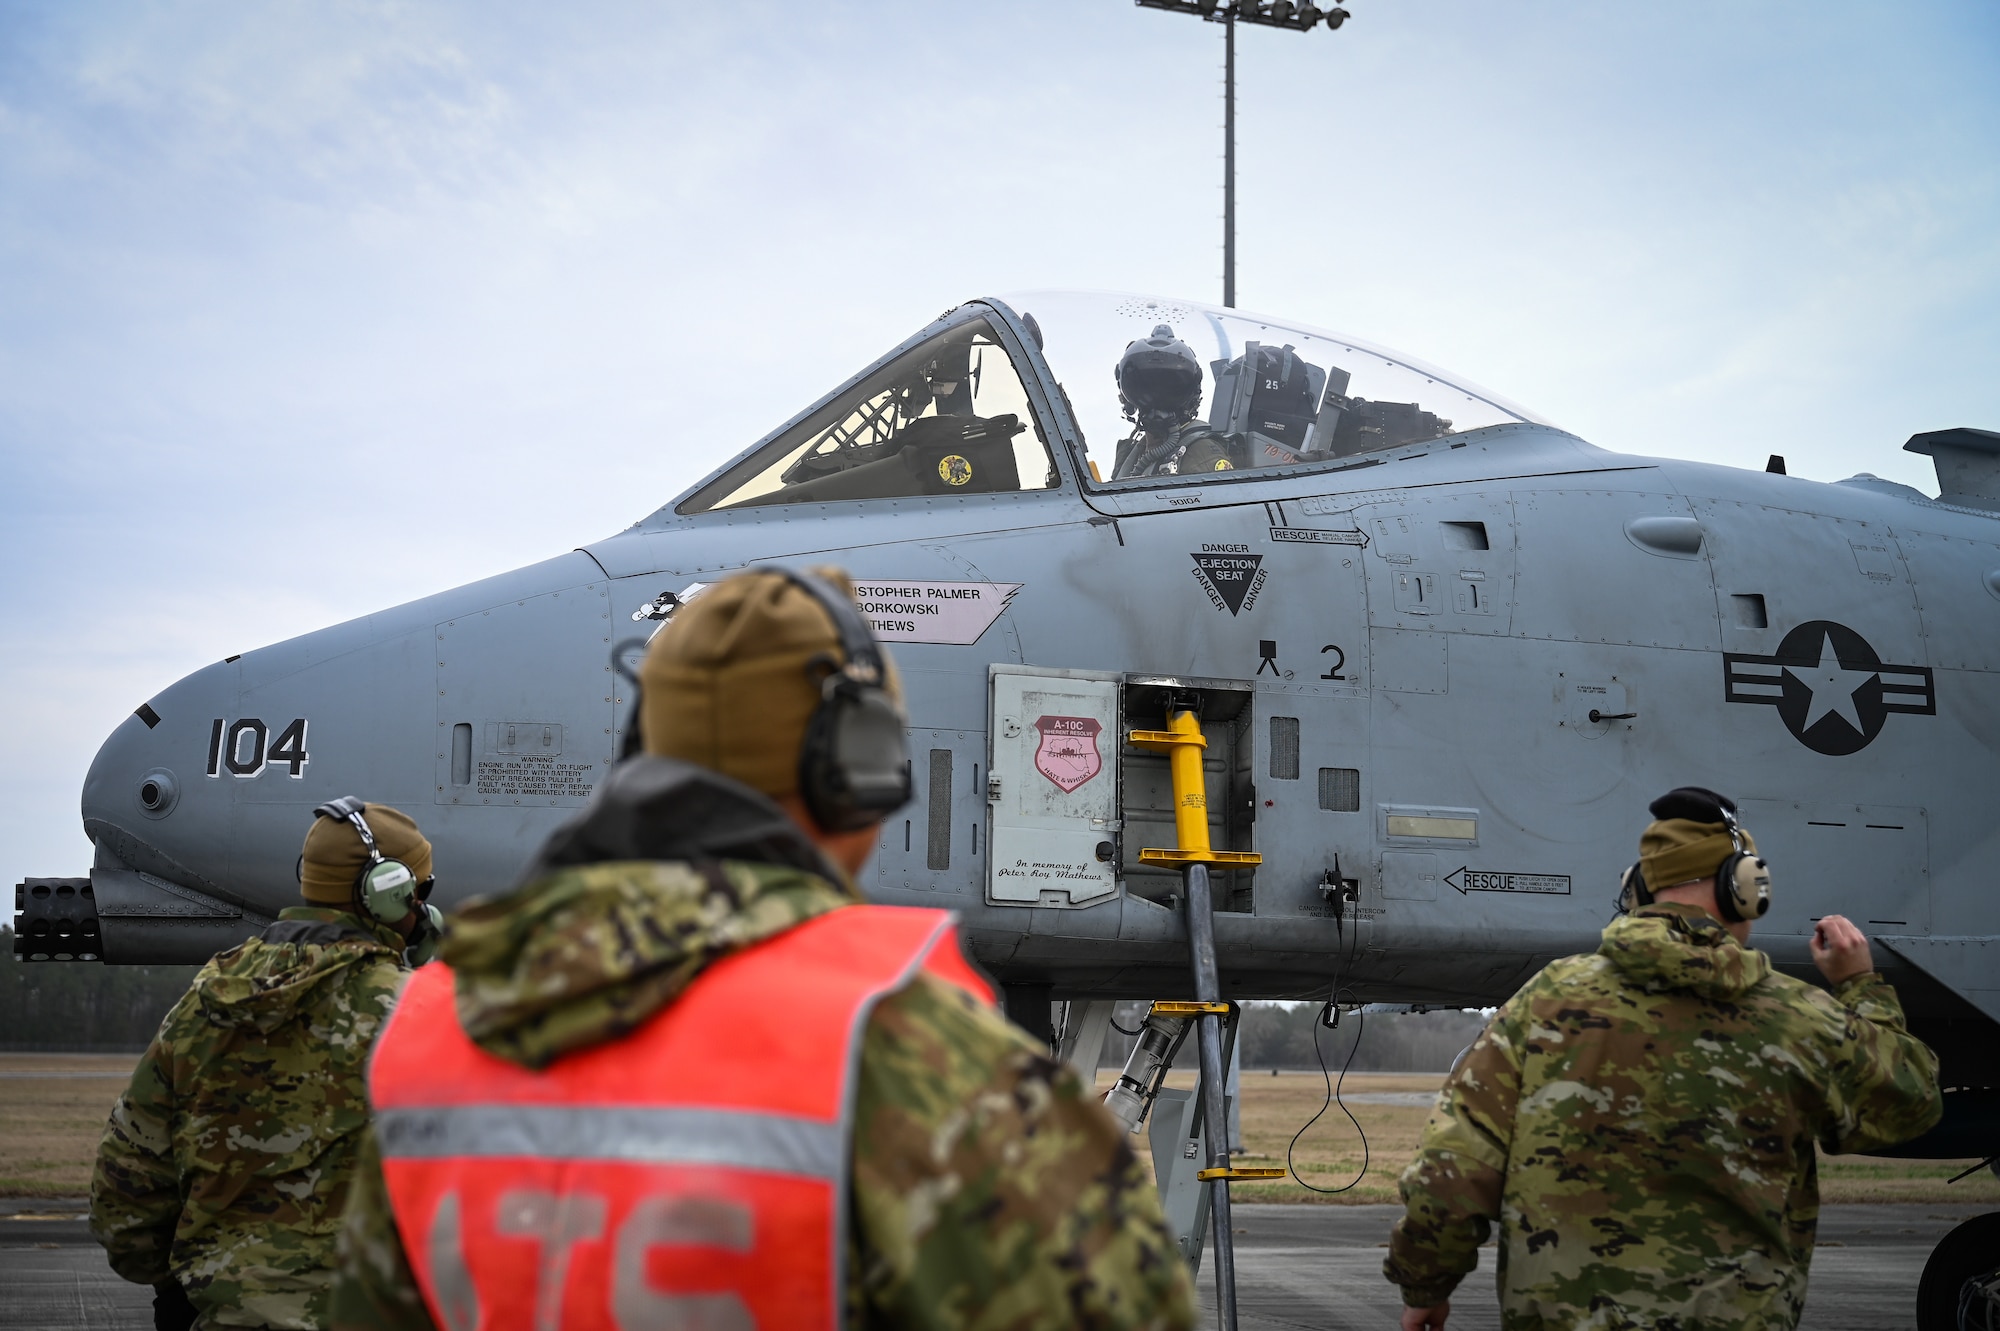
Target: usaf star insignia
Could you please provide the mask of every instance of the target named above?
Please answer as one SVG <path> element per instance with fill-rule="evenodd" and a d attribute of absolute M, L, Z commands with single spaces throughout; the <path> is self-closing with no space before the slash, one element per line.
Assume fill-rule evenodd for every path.
<path fill-rule="evenodd" d="M 1867 747 L 1882 731 L 1890 713 L 1936 715 L 1935 681 L 1930 667 L 1885 664 L 1860 633 L 1834 621 L 1806 621 L 1786 634 L 1774 655 L 1723 653 L 1727 702 L 1775 706 L 1788 731 L 1805 746 L 1826 756 L 1846 756 Z"/>

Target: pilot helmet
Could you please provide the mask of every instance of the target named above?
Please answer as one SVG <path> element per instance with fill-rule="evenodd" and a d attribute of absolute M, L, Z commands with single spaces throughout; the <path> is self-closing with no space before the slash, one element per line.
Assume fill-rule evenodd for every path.
<path fill-rule="evenodd" d="M 1202 365 L 1192 348 L 1176 338 L 1170 325 L 1160 324 L 1147 337 L 1130 343 L 1117 364 L 1115 375 L 1121 405 L 1127 417 L 1146 425 L 1164 421 L 1177 424 L 1193 417 L 1200 403 L 1203 380 Z"/>

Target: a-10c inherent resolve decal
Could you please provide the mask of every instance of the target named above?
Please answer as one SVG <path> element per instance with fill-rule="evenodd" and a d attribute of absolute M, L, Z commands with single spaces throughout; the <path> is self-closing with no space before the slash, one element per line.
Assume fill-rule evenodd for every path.
<path fill-rule="evenodd" d="M 286 765 L 293 780 L 301 778 L 310 758 L 307 748 L 307 721 L 303 718 L 293 719 L 273 737 L 264 721 L 257 718 L 245 718 L 231 722 L 219 717 L 212 722 L 205 775 L 218 778 L 224 770 L 238 778 L 257 778 L 270 766 Z"/>
<path fill-rule="evenodd" d="M 1727 702 L 1774 706 L 1791 734 L 1810 749 L 1826 756 L 1846 756 L 1864 748 L 1880 734 L 1890 713 L 1936 715 L 1935 681 L 1930 667 L 1887 665 L 1860 633 L 1834 621 L 1808 621 L 1788 632 L 1774 655 L 1723 653 Z"/>
<path fill-rule="evenodd" d="M 1033 723 L 1040 736 L 1034 760 L 1036 769 L 1065 793 L 1072 793 L 1097 775 L 1102 770 L 1102 761 L 1096 738 L 1103 728 L 1098 718 L 1044 714 Z"/>

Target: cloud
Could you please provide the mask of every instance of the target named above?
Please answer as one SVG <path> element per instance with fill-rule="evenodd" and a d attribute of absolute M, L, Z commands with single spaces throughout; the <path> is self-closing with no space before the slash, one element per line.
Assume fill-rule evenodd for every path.
<path fill-rule="evenodd" d="M 0 606 L 8 627 L 0 690 L 10 700 L 0 870 L 80 872 L 89 854 L 73 819 L 80 775 L 101 736 L 147 694 L 205 661 L 562 551 L 637 520 L 945 307 L 984 291 L 1071 285 L 1212 297 L 1218 292 L 1219 30 L 1117 1 L 1033 0 L 979 7 L 894 2 L 686 6 L 136 1 L 10 9 L 0 23 Z M 1983 6 L 1909 11 L 1887 26 L 1858 4 L 1501 7 L 1456 0 L 1362 7 L 1339 34 L 1241 33 L 1241 301 L 1398 347 L 1488 385 L 1611 447 L 1756 465 L 1772 450 L 1826 479 L 1865 469 L 1928 486 L 1928 465 L 1896 450 L 1913 429 L 1999 422 L 2000 106 L 1991 84 L 2000 24 Z"/>

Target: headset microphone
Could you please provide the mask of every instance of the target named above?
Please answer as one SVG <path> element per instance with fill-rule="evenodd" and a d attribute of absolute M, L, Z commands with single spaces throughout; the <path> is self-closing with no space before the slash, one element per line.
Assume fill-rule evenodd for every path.
<path fill-rule="evenodd" d="M 364 802 L 353 796 L 343 796 L 314 808 L 314 815 L 346 822 L 355 829 L 369 858 L 354 883 L 352 894 L 357 913 L 394 927 L 414 913 L 418 916 L 407 948 L 412 964 L 421 965 L 435 955 L 442 933 L 442 912 L 427 903 L 435 877 L 418 880 L 412 870 L 400 860 L 384 856 L 366 819 Z"/>
<path fill-rule="evenodd" d="M 826 611 L 840 640 L 843 662 L 820 656 L 807 666 L 818 685 L 822 699 L 808 724 L 799 764 L 799 793 L 816 823 L 830 833 L 868 828 L 908 802 L 913 792 L 906 717 L 887 687 L 887 668 L 875 637 L 851 600 L 827 581 L 808 571 L 757 565 L 748 571 L 782 577 L 809 594 Z"/>

